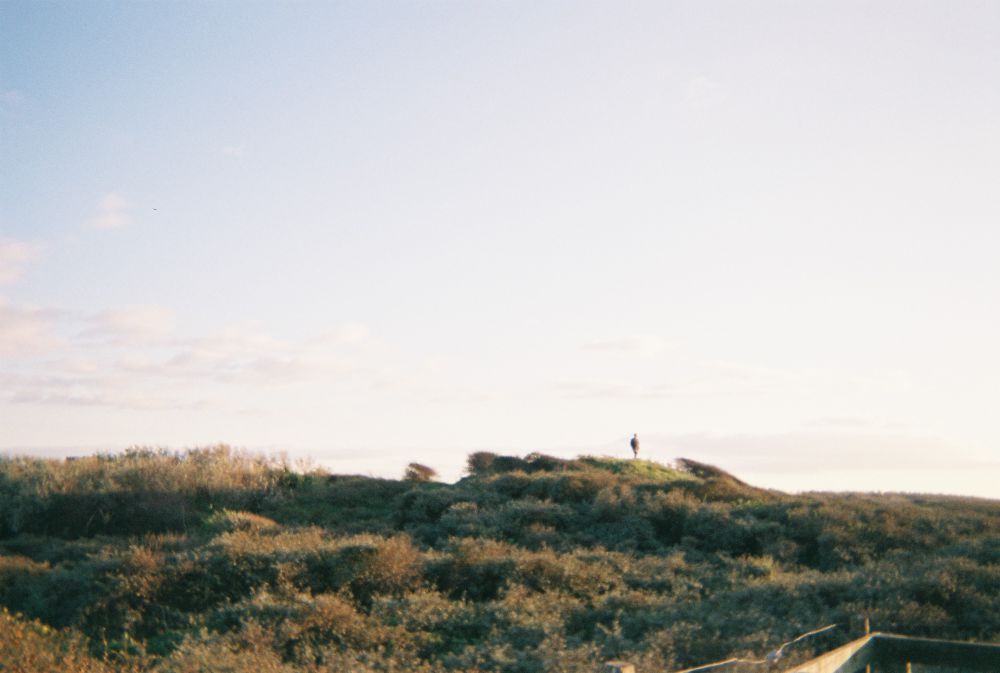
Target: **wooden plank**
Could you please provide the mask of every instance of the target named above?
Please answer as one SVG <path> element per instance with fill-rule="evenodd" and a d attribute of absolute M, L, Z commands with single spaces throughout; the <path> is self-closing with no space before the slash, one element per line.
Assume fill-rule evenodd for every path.
<path fill-rule="evenodd" d="M 856 673 L 864 668 L 873 658 L 875 647 L 873 640 L 876 636 L 868 635 L 820 656 L 789 669 L 784 673 Z"/>

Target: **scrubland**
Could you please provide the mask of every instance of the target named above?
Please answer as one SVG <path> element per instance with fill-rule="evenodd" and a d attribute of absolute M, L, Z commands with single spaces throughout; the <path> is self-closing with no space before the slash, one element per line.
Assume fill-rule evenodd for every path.
<path fill-rule="evenodd" d="M 584 458 L 568 461 L 535 454 L 522 458 L 481 453 L 469 456 L 469 476 L 452 485 L 428 481 L 431 472 L 411 469 L 401 481 L 293 470 L 286 462 L 218 447 L 175 453 L 144 449 L 67 461 L 9 458 L 0 460 L 0 670 L 32 672 L 86 671 L 229 672 L 408 671 L 593 672 L 608 658 L 630 660 L 642 673 L 673 670 L 734 656 L 760 656 L 804 631 L 833 622 L 841 626 L 796 648 L 794 658 L 859 636 L 866 615 L 878 630 L 961 639 L 1000 641 L 1000 502 L 915 495 L 787 494 L 755 488 L 713 467 L 683 460 L 674 468 L 643 461 Z"/>

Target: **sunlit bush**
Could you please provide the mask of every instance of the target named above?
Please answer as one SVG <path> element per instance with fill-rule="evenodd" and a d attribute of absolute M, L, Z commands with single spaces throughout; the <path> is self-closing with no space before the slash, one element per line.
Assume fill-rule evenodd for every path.
<path fill-rule="evenodd" d="M 294 673 L 295 668 L 284 663 L 279 653 L 272 647 L 272 635 L 258 624 L 249 621 L 237 631 L 223 634 L 200 631 L 192 634 L 182 641 L 176 649 L 156 667 L 157 673 L 204 673 L 208 671 L 215 673 Z"/>
<path fill-rule="evenodd" d="M 101 661 L 90 656 L 85 643 L 78 635 L 53 629 L 37 621 L 30 621 L 12 614 L 5 608 L 0 608 L 0 670 L 21 673 L 52 673 L 58 671 L 78 673 L 110 673 L 110 669 Z"/>

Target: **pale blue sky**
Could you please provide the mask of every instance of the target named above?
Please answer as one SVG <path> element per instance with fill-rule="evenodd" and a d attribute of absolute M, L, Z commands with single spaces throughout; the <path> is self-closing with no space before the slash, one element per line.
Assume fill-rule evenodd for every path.
<path fill-rule="evenodd" d="M 1000 433 L 993 419 L 1000 386 L 997 249 L 1000 242 L 1000 5 L 990 2 L 701 2 L 150 3 L 2 3 L 0 20 L 0 448 L 58 453 L 150 443 L 178 448 L 220 441 L 311 456 L 336 470 L 395 475 L 414 458 L 456 477 L 468 450 L 626 453 L 626 436 L 639 431 L 649 458 L 705 458 L 760 484 L 786 488 L 925 490 L 1000 496 Z"/>

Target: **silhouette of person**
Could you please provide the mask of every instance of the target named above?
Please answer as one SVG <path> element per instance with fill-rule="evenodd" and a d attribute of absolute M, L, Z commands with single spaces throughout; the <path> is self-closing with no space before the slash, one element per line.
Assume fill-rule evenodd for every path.
<path fill-rule="evenodd" d="M 630 441 L 630 445 L 632 450 L 634 460 L 638 456 L 640 448 L 638 437 L 636 432 L 633 436 Z"/>

